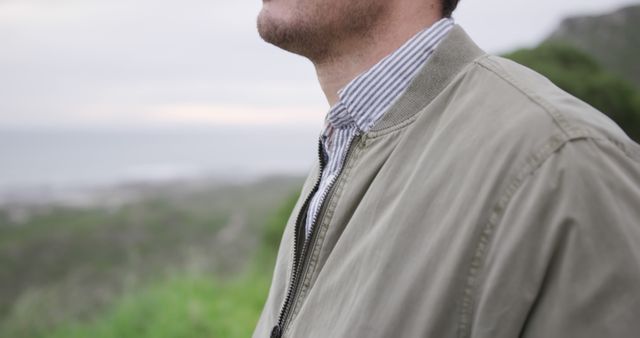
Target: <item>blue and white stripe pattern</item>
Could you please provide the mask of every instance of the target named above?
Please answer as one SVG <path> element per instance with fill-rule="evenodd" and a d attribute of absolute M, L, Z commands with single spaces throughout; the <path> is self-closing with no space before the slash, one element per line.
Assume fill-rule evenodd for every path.
<path fill-rule="evenodd" d="M 398 49 L 383 59 L 368 70 L 358 76 L 338 92 L 339 100 L 328 112 L 321 138 L 325 154 L 325 166 L 318 190 L 311 200 L 307 214 L 305 228 L 307 237 L 314 223 L 320 208 L 329 190 L 335 181 L 342 168 L 347 149 L 355 136 L 369 130 L 391 105 L 406 89 L 418 71 L 432 53 L 436 46 L 455 24 L 451 18 L 443 18 L 429 27 L 419 32 Z"/>

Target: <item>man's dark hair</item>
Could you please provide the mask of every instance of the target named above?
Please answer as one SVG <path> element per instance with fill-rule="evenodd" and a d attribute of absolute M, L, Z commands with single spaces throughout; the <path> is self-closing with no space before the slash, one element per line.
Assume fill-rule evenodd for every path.
<path fill-rule="evenodd" d="M 452 12 L 455 10 L 458 4 L 459 0 L 442 0 L 442 13 L 443 17 L 451 17 Z"/>

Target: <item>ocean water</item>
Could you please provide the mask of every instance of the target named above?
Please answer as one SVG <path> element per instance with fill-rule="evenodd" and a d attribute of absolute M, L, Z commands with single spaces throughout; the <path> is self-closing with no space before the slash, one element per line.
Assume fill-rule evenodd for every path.
<path fill-rule="evenodd" d="M 61 188 L 102 186 L 130 182 L 150 182 L 202 177 L 220 177 L 228 180 L 249 179 L 272 174 L 305 175 L 316 156 L 317 139 L 319 131 L 309 127 L 301 128 L 248 127 L 244 128 L 193 128 L 109 130 L 105 129 L 35 130 L 0 130 L 0 193 L 28 189 L 45 188 L 56 189 Z"/>

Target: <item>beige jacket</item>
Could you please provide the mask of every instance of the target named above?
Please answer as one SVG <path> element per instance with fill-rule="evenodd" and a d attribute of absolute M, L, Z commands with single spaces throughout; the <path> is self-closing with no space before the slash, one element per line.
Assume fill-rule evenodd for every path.
<path fill-rule="evenodd" d="M 351 143 L 344 169 L 323 205 L 308 246 L 294 245 L 295 226 L 318 177 L 319 163 L 310 172 L 284 232 L 268 298 L 253 337 L 269 337 L 281 314 L 287 292 L 290 298 L 279 328 L 284 337 L 459 337 L 490 338 L 523 337 L 557 338 L 640 337 L 640 148 L 613 122 L 598 111 L 554 86 L 546 78 L 516 63 L 482 52 L 457 25 L 439 46 L 407 90 L 374 127 Z M 301 261 L 294 266 L 294 250 Z M 297 276 L 291 288 L 292 271 Z"/>

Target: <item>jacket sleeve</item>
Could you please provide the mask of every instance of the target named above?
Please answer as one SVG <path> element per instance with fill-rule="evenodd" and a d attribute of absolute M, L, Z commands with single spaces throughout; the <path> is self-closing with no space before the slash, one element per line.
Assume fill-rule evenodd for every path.
<path fill-rule="evenodd" d="M 637 156 L 608 140 L 592 139 L 580 139 L 569 142 L 545 160 L 525 178 L 510 199 L 493 229 L 475 289 L 474 309 L 471 337 L 599 338 L 640 337 L 640 166 Z M 636 144 L 627 144 L 637 151 Z"/>

